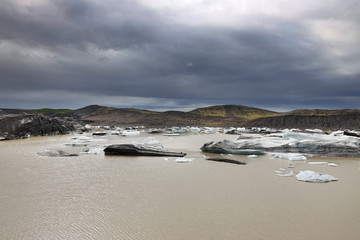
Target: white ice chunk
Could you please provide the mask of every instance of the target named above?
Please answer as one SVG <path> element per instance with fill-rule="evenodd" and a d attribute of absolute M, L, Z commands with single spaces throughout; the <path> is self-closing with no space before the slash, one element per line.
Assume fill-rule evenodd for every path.
<path fill-rule="evenodd" d="M 136 130 L 126 130 L 122 131 L 120 135 L 125 136 L 131 136 L 140 135 L 140 132 Z"/>
<path fill-rule="evenodd" d="M 328 166 L 337 167 L 338 165 L 334 163 L 328 163 Z"/>
<path fill-rule="evenodd" d="M 279 158 L 288 159 L 294 161 L 303 161 L 307 159 L 303 154 L 293 153 L 278 153 L 274 155 L 275 158 Z"/>
<path fill-rule="evenodd" d="M 316 182 L 320 183 L 333 181 L 337 181 L 338 179 L 333 176 L 325 174 L 318 173 L 310 170 L 305 170 L 307 171 L 300 171 L 296 176 L 296 177 L 299 181 L 312 182 Z"/>
<path fill-rule="evenodd" d="M 100 154 L 103 150 L 104 149 L 98 148 L 84 148 L 82 152 L 79 153 L 81 154 L 85 154 L 96 155 Z"/>
<path fill-rule="evenodd" d="M 157 140 L 151 137 L 147 137 L 143 142 L 144 143 L 139 143 L 135 141 L 131 142 L 134 146 L 141 148 L 149 149 L 153 149 L 158 150 L 163 148 L 163 145 Z"/>
<path fill-rule="evenodd" d="M 308 164 L 313 165 L 325 165 L 329 163 L 327 162 L 308 162 Z"/>
<path fill-rule="evenodd" d="M 176 158 L 176 162 L 181 163 L 185 163 L 193 161 L 192 159 L 188 158 L 181 157 L 183 158 Z"/>
<path fill-rule="evenodd" d="M 259 156 L 257 155 L 248 155 L 249 158 L 257 158 Z"/>
<path fill-rule="evenodd" d="M 278 173 L 277 176 L 284 177 L 292 177 L 294 175 L 293 171 L 288 172 L 290 173 Z"/>

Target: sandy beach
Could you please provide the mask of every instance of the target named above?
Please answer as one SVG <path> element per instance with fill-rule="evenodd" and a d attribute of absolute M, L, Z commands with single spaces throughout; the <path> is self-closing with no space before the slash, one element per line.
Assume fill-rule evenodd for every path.
<path fill-rule="evenodd" d="M 80 153 L 84 147 L 73 147 L 63 145 L 73 141 L 71 137 L 83 135 L 72 135 L 41 137 L 33 137 L 28 139 L 0 142 L 1 183 L 0 188 L 0 239 L 183 239 L 278 239 L 334 239 L 356 240 L 360 238 L 360 230 L 358 226 L 360 219 L 360 192 L 358 188 L 360 184 L 360 158 L 316 157 L 308 157 L 308 161 L 293 161 L 275 158 L 267 155 L 251 158 L 233 155 L 225 157 L 247 162 L 247 165 L 237 165 L 225 163 L 206 161 L 204 156 L 210 157 L 219 155 L 200 152 L 200 147 L 208 140 L 235 140 L 237 136 L 221 134 L 202 134 L 179 136 L 150 135 L 143 133 L 138 136 L 127 137 L 115 136 L 93 136 L 92 147 L 104 148 L 106 144 L 140 142 L 150 136 L 160 141 L 166 149 L 185 152 L 192 162 L 178 163 L 175 158 L 105 156 L 102 151 L 97 155 L 81 155 L 77 157 L 46 157 L 38 156 L 38 152 L 46 149 L 53 150 L 58 149 L 73 153 Z M 308 183 L 299 181 L 294 177 L 279 177 L 272 171 L 282 168 L 288 169 L 289 162 L 295 166 L 292 170 L 295 174 L 303 170 L 311 170 L 335 176 L 340 181 L 325 183 Z M 307 164 L 315 161 L 324 161 L 336 163 L 338 167 Z"/>

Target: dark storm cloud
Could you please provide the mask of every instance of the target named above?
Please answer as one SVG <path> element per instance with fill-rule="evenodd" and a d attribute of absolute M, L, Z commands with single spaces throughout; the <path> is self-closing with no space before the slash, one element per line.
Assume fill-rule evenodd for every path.
<path fill-rule="evenodd" d="M 265 16 L 260 20 L 269 23 L 272 28 L 266 28 L 261 25 L 249 23 L 248 27 L 236 28 L 208 25 L 199 26 L 173 21 L 160 12 L 133 1 L 83 1 L 59 0 L 33 6 L 21 6 L 12 1 L 4 1 L 0 10 L 0 61 L 1 83 L 3 90 L 12 92 L 21 91 L 60 91 L 66 99 L 66 93 L 93 96 L 127 96 L 147 98 L 175 99 L 174 108 L 177 104 L 188 105 L 192 103 L 215 104 L 238 104 L 262 106 L 314 106 L 333 107 L 335 102 L 330 99 L 337 99 L 336 103 L 341 107 L 354 103 L 346 98 L 356 99 L 360 94 L 353 89 L 360 89 L 359 73 L 341 74 L 327 54 L 328 49 L 315 37 L 311 34 L 306 21 L 301 21 Z M 343 61 L 355 62 L 360 60 L 355 56 L 351 55 Z M 8 97 L 1 100 L 5 104 L 12 99 Z M 29 98 L 37 99 L 32 94 Z"/>
<path fill-rule="evenodd" d="M 149 11 L 139 6 L 133 1 L 108 1 L 96 3 L 90 1 L 54 0 L 40 6 L 20 7 L 10 0 L 5 0 L 0 10 L 0 34 L 3 39 L 7 39 L 32 46 L 53 47 L 65 46 L 80 48 L 85 48 L 87 43 L 91 43 L 101 48 L 127 48 L 127 47 L 154 41 L 157 37 L 155 29 L 151 22 L 156 20 L 156 16 Z"/>

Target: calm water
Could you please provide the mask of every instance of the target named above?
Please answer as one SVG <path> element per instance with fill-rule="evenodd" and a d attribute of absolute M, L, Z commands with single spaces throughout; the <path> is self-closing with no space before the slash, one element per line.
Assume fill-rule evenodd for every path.
<path fill-rule="evenodd" d="M 217 140 L 227 139 L 235 140 L 237 136 L 221 135 L 195 135 L 176 137 L 155 136 L 166 148 L 177 151 L 185 151 L 194 161 L 187 163 L 176 163 L 174 157 L 166 161 L 164 157 L 122 157 L 98 155 L 82 155 L 78 157 L 62 158 L 38 157 L 37 152 L 46 149 L 60 149 L 75 153 L 81 151 L 83 147 L 67 147 L 63 144 L 71 141 L 71 135 L 52 137 L 36 137 L 24 140 L 0 142 L 0 162 L 1 166 L 0 185 L 0 239 L 199 239 L 333 239 L 360 240 L 360 159 L 350 158 L 313 158 L 309 161 L 326 161 L 338 163 L 340 167 L 332 167 L 324 165 L 309 165 L 305 162 L 295 162 L 295 172 L 308 169 L 333 175 L 341 180 L 335 182 L 320 184 L 298 182 L 295 177 L 277 177 L 272 170 L 287 167 L 290 161 L 263 156 L 253 160 L 243 156 L 233 156 L 232 158 L 248 162 L 247 166 L 205 161 L 199 149 L 204 142 L 210 139 Z M 112 143 L 127 143 L 135 140 L 141 141 L 149 135 L 141 135 L 137 137 L 121 137 L 117 136 L 97 137 L 99 146 Z"/>

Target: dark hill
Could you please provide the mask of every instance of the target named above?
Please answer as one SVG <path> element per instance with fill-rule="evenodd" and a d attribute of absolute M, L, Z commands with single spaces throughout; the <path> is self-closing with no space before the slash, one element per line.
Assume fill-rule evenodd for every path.
<path fill-rule="evenodd" d="M 163 112 L 159 112 L 129 108 L 121 108 L 105 107 L 96 105 L 92 105 L 71 112 L 63 116 L 73 117 L 76 120 L 87 123 L 103 125 L 117 125 L 126 126 L 143 125 L 147 127 L 179 126 L 197 125 L 202 126 L 233 126 L 245 121 L 244 118 L 211 116 L 204 116 L 191 112 L 171 111 Z"/>
<path fill-rule="evenodd" d="M 325 130 L 348 129 L 360 129 L 360 110 L 297 110 L 290 112 L 284 114 L 279 116 L 259 118 L 247 121 L 243 126 L 252 127 L 256 127 L 285 128 L 297 128 L 302 129 L 313 128 L 317 128 Z"/>
<path fill-rule="evenodd" d="M 219 117 L 236 118 L 240 118 L 249 120 L 250 119 L 254 119 L 260 117 L 275 116 L 279 115 L 279 113 L 267 110 L 256 108 L 238 105 L 220 105 L 218 106 L 212 106 L 208 107 L 200 108 L 190 111 L 190 113 L 199 114 L 197 115 L 206 116 L 215 116 Z"/>

